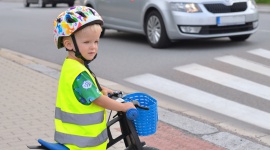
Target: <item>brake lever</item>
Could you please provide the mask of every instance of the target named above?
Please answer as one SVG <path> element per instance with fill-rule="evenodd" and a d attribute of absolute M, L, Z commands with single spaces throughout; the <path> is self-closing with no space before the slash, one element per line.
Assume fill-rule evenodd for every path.
<path fill-rule="evenodd" d="M 115 91 L 111 94 L 112 93 L 108 93 L 108 97 L 112 98 L 113 99 L 122 98 L 123 94 L 123 92 L 121 91 Z"/>
<path fill-rule="evenodd" d="M 145 110 L 149 110 L 149 108 L 147 107 L 141 106 L 138 101 L 135 100 L 131 102 L 133 103 L 135 107 L 140 108 Z"/>

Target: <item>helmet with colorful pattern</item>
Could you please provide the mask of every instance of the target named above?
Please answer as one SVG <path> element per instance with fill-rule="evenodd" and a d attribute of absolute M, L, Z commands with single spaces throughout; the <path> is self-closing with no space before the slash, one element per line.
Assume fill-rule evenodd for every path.
<path fill-rule="evenodd" d="M 103 25 L 103 21 L 100 15 L 93 9 L 89 7 L 83 6 L 74 6 L 61 13 L 54 21 L 54 41 L 58 49 L 62 48 L 63 47 L 62 38 L 66 36 L 69 36 L 76 32 L 79 29 L 86 26 L 87 25 L 94 24 L 98 24 Z"/>

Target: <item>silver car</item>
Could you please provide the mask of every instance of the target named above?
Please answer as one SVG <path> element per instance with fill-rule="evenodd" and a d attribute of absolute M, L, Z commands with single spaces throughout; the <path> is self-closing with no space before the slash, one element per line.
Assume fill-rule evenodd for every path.
<path fill-rule="evenodd" d="M 24 4 L 25 7 L 29 7 L 31 3 L 32 4 L 37 4 L 41 7 L 43 8 L 46 7 L 47 4 L 52 4 L 52 7 L 57 7 L 55 6 L 59 3 L 67 3 L 69 7 L 74 6 L 75 0 L 23 0 Z"/>
<path fill-rule="evenodd" d="M 91 7 L 98 11 L 104 20 L 104 29 L 102 37 L 106 29 L 115 29 L 115 30 L 132 32 L 146 35 L 148 41 L 151 46 L 155 48 L 161 48 L 168 47 L 172 41 L 175 41 L 181 39 L 216 38 L 221 37 L 228 37 L 233 41 L 244 41 L 250 37 L 258 28 L 258 15 L 255 0 L 85 0 L 84 5 Z"/>

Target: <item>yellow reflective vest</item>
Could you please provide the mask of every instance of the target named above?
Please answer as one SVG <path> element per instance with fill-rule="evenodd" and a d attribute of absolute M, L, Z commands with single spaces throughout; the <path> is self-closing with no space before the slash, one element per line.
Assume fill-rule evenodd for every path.
<path fill-rule="evenodd" d="M 54 137 L 56 142 L 63 144 L 71 150 L 105 150 L 107 146 L 107 138 L 106 117 L 106 113 L 105 109 L 93 103 L 89 105 L 84 105 L 79 102 L 74 94 L 72 86 L 75 79 L 81 72 L 86 71 L 90 76 L 94 82 L 95 86 L 97 85 L 93 76 L 84 65 L 75 60 L 67 58 L 64 62 L 61 73 L 59 81 L 57 97 L 55 113 L 55 135 Z"/>

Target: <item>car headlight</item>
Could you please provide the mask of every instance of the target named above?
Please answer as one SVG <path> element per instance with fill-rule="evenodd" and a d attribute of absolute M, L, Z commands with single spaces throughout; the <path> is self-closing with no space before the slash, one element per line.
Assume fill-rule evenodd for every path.
<path fill-rule="evenodd" d="M 172 11 L 178 11 L 182 12 L 193 13 L 202 12 L 199 6 L 197 5 L 199 4 L 194 3 L 190 3 L 176 2 L 172 2 L 170 3 Z"/>
<path fill-rule="evenodd" d="M 250 0 L 248 1 L 251 5 L 251 8 L 254 9 L 256 9 L 256 1 L 254 0 Z"/>

